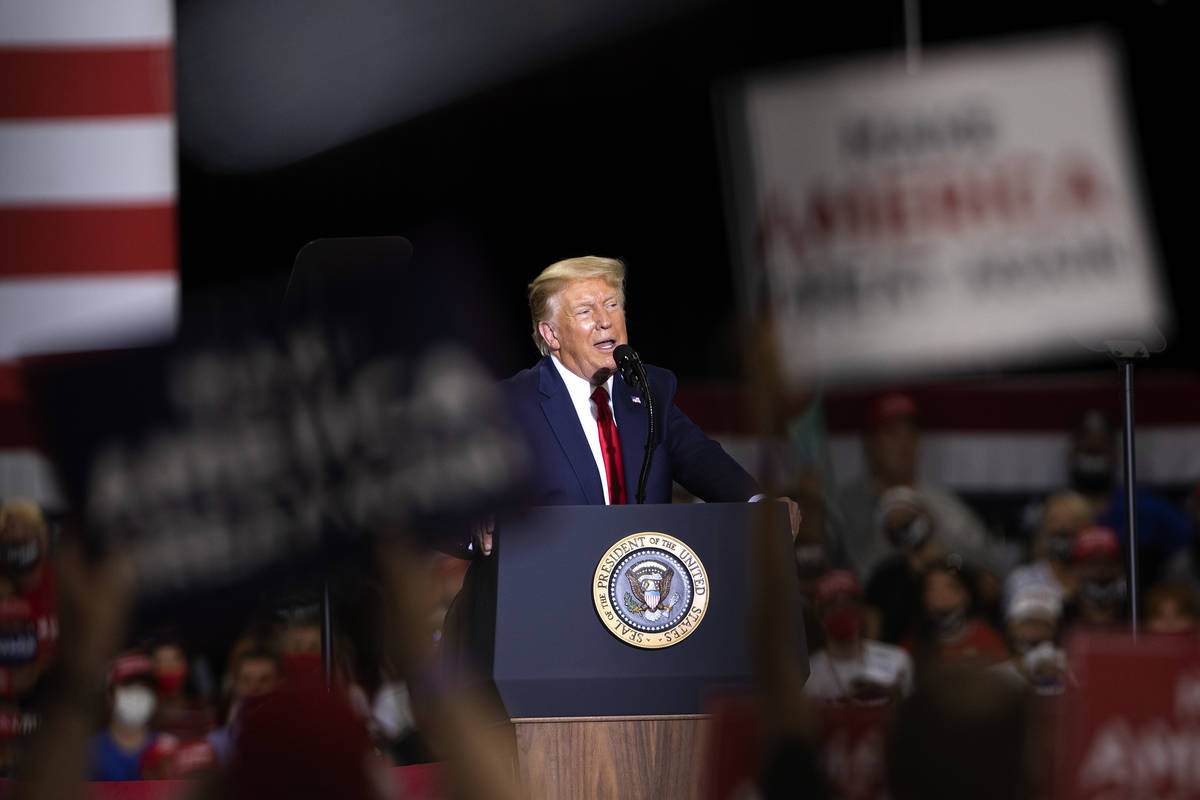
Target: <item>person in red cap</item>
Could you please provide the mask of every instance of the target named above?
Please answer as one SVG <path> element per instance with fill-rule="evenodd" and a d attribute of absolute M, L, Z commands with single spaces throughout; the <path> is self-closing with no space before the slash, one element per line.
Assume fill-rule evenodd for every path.
<path fill-rule="evenodd" d="M 93 738 L 91 746 L 91 779 L 98 781 L 131 781 L 141 779 L 142 759 L 155 744 L 160 736 L 149 727 L 156 705 L 154 664 L 151 659 L 139 651 L 130 651 L 117 658 L 110 667 L 108 679 L 110 708 L 110 721 L 108 727 Z"/>
<path fill-rule="evenodd" d="M 815 600 L 815 610 L 826 632 L 826 648 L 810 657 L 810 676 L 805 686 L 807 695 L 822 702 L 838 704 L 882 704 L 912 692 L 913 672 L 911 659 L 901 648 L 864 638 L 864 611 L 861 585 L 848 570 L 832 570 L 818 581 Z"/>
<path fill-rule="evenodd" d="M 919 493 L 936 522 L 942 546 L 949 552 L 954 552 L 982 567 L 991 568 L 991 546 L 984 526 L 976 514 L 950 490 L 920 480 L 917 474 L 919 447 L 918 408 L 911 396 L 900 393 L 889 393 L 876 398 L 868 407 L 863 434 L 866 472 L 837 488 L 836 501 L 844 522 L 844 548 L 851 570 L 862 580 L 866 581 L 873 571 L 895 548 L 886 538 L 878 523 L 880 497 L 889 490 L 898 487 L 908 487 Z"/>
<path fill-rule="evenodd" d="M 1123 560 L 1123 548 L 1115 531 L 1103 525 L 1091 525 L 1075 533 L 1071 549 L 1072 573 L 1078 587 L 1074 612 L 1077 624 L 1088 627 L 1112 627 L 1120 624 L 1126 617 L 1127 588 Z"/>

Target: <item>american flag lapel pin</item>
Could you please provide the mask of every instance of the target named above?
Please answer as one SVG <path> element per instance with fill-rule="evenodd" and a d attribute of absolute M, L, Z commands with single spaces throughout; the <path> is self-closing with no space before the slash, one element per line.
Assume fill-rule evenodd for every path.
<path fill-rule="evenodd" d="M 631 399 L 633 403 L 637 404 L 641 404 L 641 398 L 638 396 L 631 396 Z"/>

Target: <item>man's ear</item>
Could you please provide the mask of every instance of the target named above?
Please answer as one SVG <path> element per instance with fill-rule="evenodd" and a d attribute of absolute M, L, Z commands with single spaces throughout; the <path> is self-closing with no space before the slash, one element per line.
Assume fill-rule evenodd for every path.
<path fill-rule="evenodd" d="M 538 329 L 543 339 L 547 344 L 551 351 L 555 351 L 559 350 L 561 346 L 556 334 L 550 322 L 543 321 L 538 324 Z"/>

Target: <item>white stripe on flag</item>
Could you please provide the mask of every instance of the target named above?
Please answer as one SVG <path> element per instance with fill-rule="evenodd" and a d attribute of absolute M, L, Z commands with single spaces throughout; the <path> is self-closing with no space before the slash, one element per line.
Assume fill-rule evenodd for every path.
<path fill-rule="evenodd" d="M 176 193 L 175 153 L 175 124 L 172 116 L 155 116 L 90 120 L 0 122 L 0 204 L 7 205 L 143 202 L 171 201 Z"/>
<path fill-rule="evenodd" d="M 126 347 L 160 342 L 174 334 L 178 315 L 178 279 L 174 272 L 159 274 L 124 274 L 93 278 L 55 278 L 11 279 L 0 281 L 0 359 L 12 359 L 20 356 Z"/>
<path fill-rule="evenodd" d="M 1046 493 L 1067 487 L 1068 432 L 1055 433 L 954 431 L 922 433 L 918 471 L 921 480 L 965 492 Z M 1137 482 L 1151 486 L 1176 485 L 1200 482 L 1200 425 L 1150 425 L 1137 427 Z M 782 462 L 778 454 L 789 452 L 789 444 L 750 436 L 728 434 L 715 437 L 728 452 L 753 473 L 769 454 L 772 463 Z M 835 483 L 841 484 L 860 476 L 866 468 L 862 439 L 853 433 L 829 436 L 828 445 Z"/>
<path fill-rule="evenodd" d="M 69 45 L 159 43 L 170 42 L 173 30 L 172 5 L 171 0 L 0 0 L 0 45 Z"/>

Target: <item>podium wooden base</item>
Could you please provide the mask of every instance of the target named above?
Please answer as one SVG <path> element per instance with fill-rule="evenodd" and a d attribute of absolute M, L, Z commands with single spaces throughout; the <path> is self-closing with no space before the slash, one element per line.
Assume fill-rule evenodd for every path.
<path fill-rule="evenodd" d="M 699 800 L 709 722 L 706 714 L 644 717 L 587 717 L 514 719 L 521 775 L 534 800 L 599 800 L 607 798 L 626 800 Z"/>

